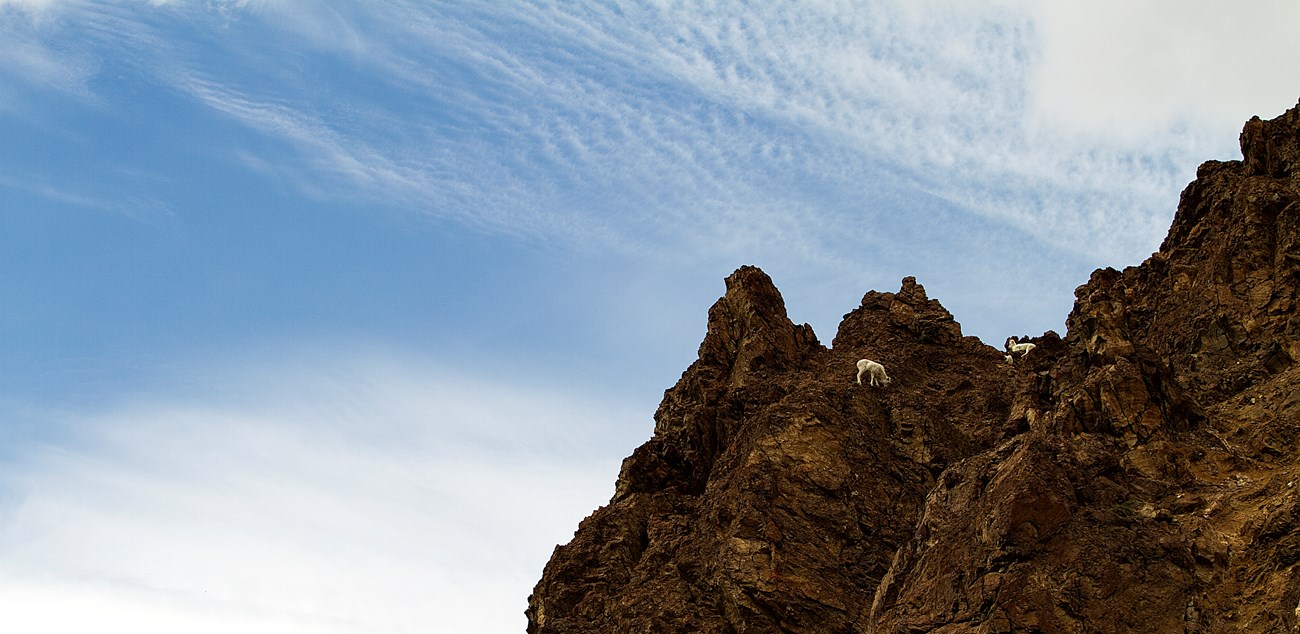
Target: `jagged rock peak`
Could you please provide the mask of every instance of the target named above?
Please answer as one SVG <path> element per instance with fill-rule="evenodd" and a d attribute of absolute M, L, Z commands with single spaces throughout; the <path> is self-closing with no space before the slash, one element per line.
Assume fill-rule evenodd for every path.
<path fill-rule="evenodd" d="M 571 543 L 558 547 L 529 602 L 529 632 L 536 634 L 602 634 L 606 632 L 686 632 L 709 634 L 748 632 L 851 632 L 864 623 L 875 589 L 899 546 L 911 537 L 934 473 L 991 447 L 1020 428 L 1010 418 L 1009 367 L 991 347 L 947 347 L 920 341 L 930 331 L 924 324 L 951 322 L 951 316 L 909 277 L 900 293 L 881 294 L 882 305 L 859 308 L 863 333 L 880 333 L 873 356 L 887 365 L 894 380 L 889 388 L 857 384 L 855 362 L 867 349 L 825 350 L 807 328 L 790 323 L 779 293 L 762 270 L 745 266 L 728 278 L 726 294 L 710 309 L 709 328 L 698 359 L 667 392 L 655 416 L 655 434 L 624 461 L 611 502 L 583 522 Z"/>
<path fill-rule="evenodd" d="M 1277 178 L 1297 178 L 1296 168 L 1300 161 L 1300 103 L 1296 106 L 1272 120 L 1261 120 L 1257 115 L 1246 123 L 1240 137 L 1240 144 L 1244 162 L 1251 175 L 1265 175 Z"/>
<path fill-rule="evenodd" d="M 1300 267 L 1300 190 L 1293 167 L 1300 152 L 1300 105 L 1270 121 L 1253 118 L 1242 129 L 1243 161 L 1206 162 L 1183 192 L 1169 233 L 1158 252 L 1140 266 L 1098 271 L 1076 293 L 1076 305 L 1067 321 L 1072 342 L 1088 352 L 1094 370 L 1124 357 L 1141 357 L 1146 365 L 1163 366 L 1199 399 L 1227 397 L 1289 367 L 1300 355 L 1300 322 L 1295 315 Z"/>
<path fill-rule="evenodd" d="M 634 494 L 674 490 L 695 495 L 707 485 L 716 461 L 743 418 L 715 406 L 728 400 L 734 390 L 752 394 L 773 389 L 772 375 L 801 367 L 824 350 L 809 325 L 796 325 L 788 318 L 783 298 L 768 275 L 755 266 L 743 266 L 726 278 L 726 293 L 710 308 L 706 335 L 699 348 L 698 359 L 682 375 L 677 384 L 667 391 L 655 415 L 655 436 L 625 460 L 616 487 L 615 501 Z"/>
<path fill-rule="evenodd" d="M 788 317 L 784 300 L 769 276 L 756 266 L 741 266 L 726 279 L 726 293 L 709 310 L 707 334 L 699 349 L 699 365 L 726 369 L 730 386 L 740 386 L 752 372 L 786 369 L 821 347 L 811 327 L 807 324 L 795 325 Z"/>
<path fill-rule="evenodd" d="M 1229 236 L 1227 228 L 1243 223 L 1270 224 L 1296 197 L 1300 171 L 1300 104 L 1270 121 L 1255 117 L 1246 123 L 1239 138 L 1243 157 L 1241 161 L 1207 161 L 1199 167 L 1196 178 L 1183 192 L 1170 231 L 1160 249 L 1162 257 L 1189 253 L 1193 258 L 1206 259 L 1200 251 L 1212 251 L 1216 246 L 1206 244 L 1206 238 L 1218 237 L 1238 239 L 1243 236 Z"/>
<path fill-rule="evenodd" d="M 962 339 L 961 328 L 952 315 L 939 301 L 928 298 L 925 288 L 912 275 L 902 279 L 900 290 L 896 293 L 868 291 L 863 297 L 859 308 L 844 316 L 832 347 L 836 349 L 870 349 L 900 345 L 905 342 L 953 345 Z"/>
<path fill-rule="evenodd" d="M 897 301 L 916 306 L 924 305 L 930 302 L 924 287 L 916 281 L 914 275 L 902 278 L 900 290 L 896 293 L 883 292 L 872 290 L 865 292 L 860 306 L 869 306 L 878 304 L 882 302 Z"/>
<path fill-rule="evenodd" d="M 1269 634 L 1300 632 L 1300 561 L 1300 466 L 1300 319 L 1296 315 L 1300 260 L 1300 195 L 1295 168 L 1300 146 L 1299 106 L 1270 121 L 1251 119 L 1242 132 L 1243 161 L 1207 161 L 1183 193 L 1169 234 L 1158 252 L 1140 266 L 1099 270 L 1077 291 L 1067 336 L 1053 356 L 1044 344 L 1015 366 L 1021 382 L 1014 415 L 1024 414 L 1032 429 L 1003 446 L 948 468 L 931 491 L 914 540 L 900 549 L 876 599 L 866 632 L 1138 631 L 1179 633 L 1244 632 Z"/>
<path fill-rule="evenodd" d="M 899 300 L 910 304 L 918 304 L 927 302 L 929 299 L 923 286 L 918 283 L 913 275 L 902 278 L 900 290 L 897 295 Z"/>

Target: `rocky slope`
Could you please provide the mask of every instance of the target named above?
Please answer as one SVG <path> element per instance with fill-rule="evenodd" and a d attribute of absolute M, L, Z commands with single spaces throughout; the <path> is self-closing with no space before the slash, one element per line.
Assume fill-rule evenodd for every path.
<path fill-rule="evenodd" d="M 1300 274 L 1300 110 L 1298 106 L 1272 121 L 1250 120 L 1241 135 L 1242 161 L 1205 163 L 1184 193 L 1161 251 L 1136 268 L 1099 270 L 1079 289 L 1065 339 L 1048 331 L 1026 357 L 1008 365 L 1000 351 L 963 334 L 951 315 L 910 277 L 896 293 L 868 292 L 827 349 L 806 325 L 793 325 L 771 280 L 757 268 L 743 267 L 727 279 L 727 293 L 713 306 L 699 356 L 657 410 L 655 436 L 625 460 L 612 501 L 583 520 L 570 544 L 558 547 L 528 603 L 529 633 L 743 632 L 1300 632 L 1300 366 L 1300 319 L 1294 311 Z M 887 389 L 855 385 L 854 361 L 863 357 L 883 362 L 894 381 Z"/>

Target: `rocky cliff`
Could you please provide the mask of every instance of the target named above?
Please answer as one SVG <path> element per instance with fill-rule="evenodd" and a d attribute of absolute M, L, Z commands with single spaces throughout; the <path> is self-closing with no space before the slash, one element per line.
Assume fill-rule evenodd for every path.
<path fill-rule="evenodd" d="M 655 416 L 655 436 L 624 461 L 613 499 L 582 522 L 570 544 L 558 547 L 528 603 L 529 633 L 960 632 L 1300 632 L 1300 325 L 1295 309 L 1300 272 L 1300 111 L 1300 105 L 1275 119 L 1248 121 L 1241 137 L 1242 161 L 1205 163 L 1182 195 L 1170 232 L 1159 251 L 1138 267 L 1099 270 L 1077 291 L 1065 338 L 1046 332 L 1026 356 L 1008 364 L 1001 351 L 963 334 L 951 315 L 910 277 L 896 293 L 869 292 L 844 319 L 829 349 L 804 325 L 793 325 L 771 280 L 759 269 L 744 266 L 727 279 L 727 292 L 712 308 L 698 359 L 667 393 Z M 856 385 L 854 362 L 861 357 L 883 362 L 894 381 L 885 389 Z"/>

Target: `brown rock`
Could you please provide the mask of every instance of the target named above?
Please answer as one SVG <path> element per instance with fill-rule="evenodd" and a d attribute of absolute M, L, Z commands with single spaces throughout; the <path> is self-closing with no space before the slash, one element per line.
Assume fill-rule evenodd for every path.
<path fill-rule="evenodd" d="M 1248 121 L 1242 136 L 1243 161 L 1205 163 L 1185 192 L 1161 250 L 1137 268 L 1099 270 L 1078 291 L 1065 338 L 1046 332 L 1029 354 L 1008 364 L 1002 352 L 961 334 L 960 325 L 910 277 L 896 293 L 869 292 L 843 320 L 830 350 L 821 345 L 809 327 L 792 324 L 772 280 L 756 268 L 743 267 L 727 279 L 727 292 L 713 307 L 698 359 L 664 396 L 652 438 L 624 462 L 612 501 L 583 521 L 570 544 L 558 547 L 528 603 L 529 632 L 1300 632 L 1300 325 L 1294 310 L 1300 271 L 1300 106 L 1272 121 Z M 893 381 L 887 389 L 856 385 L 854 362 L 863 356 L 884 363 Z"/>

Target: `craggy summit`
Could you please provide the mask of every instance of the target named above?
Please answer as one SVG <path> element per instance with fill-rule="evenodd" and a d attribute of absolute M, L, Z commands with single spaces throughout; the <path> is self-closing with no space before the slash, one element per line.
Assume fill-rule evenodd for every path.
<path fill-rule="evenodd" d="M 790 322 L 781 295 L 763 271 L 744 266 L 728 278 L 726 294 L 713 306 L 699 355 L 655 412 L 655 435 L 624 461 L 613 499 L 582 522 L 571 542 L 556 549 L 528 603 L 529 633 L 723 633 L 1300 632 L 1300 322 L 1295 310 L 1300 279 L 1300 111 L 1300 105 L 1270 121 L 1252 119 L 1241 134 L 1242 161 L 1206 162 L 1183 193 L 1169 234 L 1159 251 L 1138 267 L 1099 270 L 1078 290 L 1064 339 L 1052 331 L 1001 351 L 962 334 L 959 323 L 911 277 L 895 293 L 868 292 L 826 348 L 808 326 Z M 892 381 L 858 385 L 859 360 L 877 362 Z"/>

